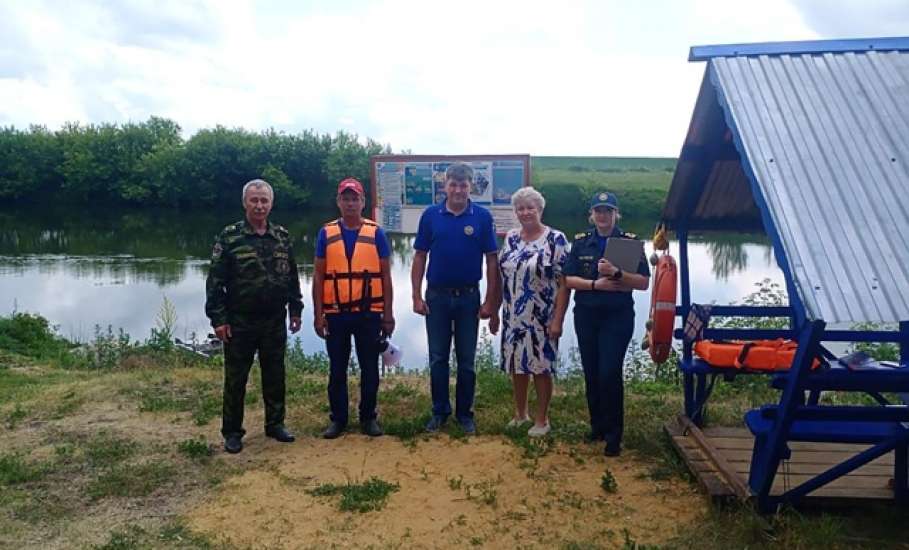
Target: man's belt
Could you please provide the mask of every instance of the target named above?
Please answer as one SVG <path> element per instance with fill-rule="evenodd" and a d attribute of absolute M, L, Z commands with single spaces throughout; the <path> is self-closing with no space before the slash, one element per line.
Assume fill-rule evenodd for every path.
<path fill-rule="evenodd" d="M 439 286 L 431 285 L 427 288 L 435 292 L 445 293 L 456 296 L 473 293 L 478 291 L 478 285 L 474 284 L 475 285 L 459 286 Z"/>

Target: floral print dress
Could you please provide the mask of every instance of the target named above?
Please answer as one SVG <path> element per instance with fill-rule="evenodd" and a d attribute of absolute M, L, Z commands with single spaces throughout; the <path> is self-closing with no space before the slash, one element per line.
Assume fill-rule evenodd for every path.
<path fill-rule="evenodd" d="M 567 255 L 568 241 L 562 232 L 546 227 L 542 235 L 531 243 L 521 239 L 520 229 L 513 229 L 508 232 L 499 255 L 499 263 L 503 279 L 503 301 L 501 351 L 502 369 L 511 374 L 554 374 L 558 354 L 558 341 L 549 338 L 548 324 L 553 317 L 558 284 Z"/>

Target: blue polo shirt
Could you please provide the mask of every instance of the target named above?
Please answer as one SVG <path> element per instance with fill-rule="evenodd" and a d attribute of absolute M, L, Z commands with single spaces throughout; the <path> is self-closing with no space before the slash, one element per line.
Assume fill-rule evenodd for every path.
<path fill-rule="evenodd" d="M 415 250 L 429 252 L 429 263 L 427 271 L 427 280 L 430 286 L 449 287 L 476 285 L 482 277 L 482 266 L 484 254 L 497 252 L 497 245 L 493 218 L 489 211 L 471 202 L 463 212 L 457 216 L 448 210 L 444 201 L 439 205 L 433 205 L 424 210 L 419 221 L 418 230 L 414 244 Z"/>

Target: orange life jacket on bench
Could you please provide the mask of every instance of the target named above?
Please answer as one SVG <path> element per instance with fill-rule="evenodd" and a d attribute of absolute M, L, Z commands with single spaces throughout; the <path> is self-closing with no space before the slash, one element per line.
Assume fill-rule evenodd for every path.
<path fill-rule="evenodd" d="M 325 225 L 326 248 L 325 257 L 326 262 L 323 289 L 323 307 L 325 313 L 374 311 L 380 313 L 384 310 L 382 276 L 376 238 L 377 225 L 371 220 L 363 219 L 354 247 L 351 259 L 347 258 L 339 221 L 334 221 Z"/>
<path fill-rule="evenodd" d="M 784 371 L 790 369 L 799 343 L 792 340 L 777 339 L 775 340 L 740 341 L 722 341 L 700 340 L 694 344 L 694 353 L 703 359 L 713 367 L 743 369 L 758 371 Z M 820 362 L 815 357 L 811 367 L 812 371 L 820 366 Z"/>

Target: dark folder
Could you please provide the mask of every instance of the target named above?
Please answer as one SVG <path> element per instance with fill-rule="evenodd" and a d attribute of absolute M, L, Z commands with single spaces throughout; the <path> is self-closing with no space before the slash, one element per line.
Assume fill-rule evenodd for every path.
<path fill-rule="evenodd" d="M 643 255 L 643 241 L 636 239 L 612 237 L 607 240 L 604 256 L 610 263 L 626 272 L 636 273 L 638 269 L 639 263 Z"/>

